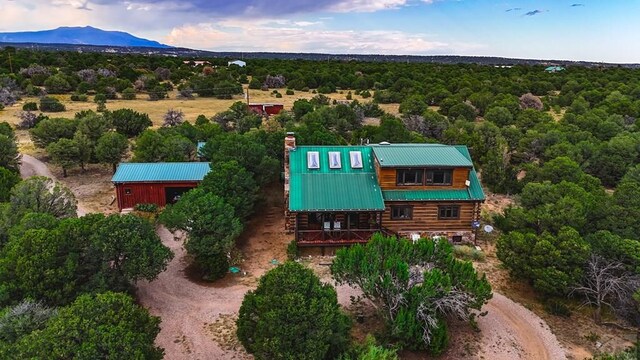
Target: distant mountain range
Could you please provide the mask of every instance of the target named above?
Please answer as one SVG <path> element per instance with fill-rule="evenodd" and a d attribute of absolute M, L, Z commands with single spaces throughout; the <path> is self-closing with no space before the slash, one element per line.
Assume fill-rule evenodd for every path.
<path fill-rule="evenodd" d="M 139 38 L 125 32 L 113 31 L 106 31 L 88 26 L 86 27 L 61 27 L 54 30 L 26 32 L 0 33 L 0 47 L 9 46 L 46 51 L 67 51 L 157 55 L 188 58 L 194 60 L 205 58 L 249 59 L 284 59 L 288 60 L 343 61 L 396 62 L 407 63 L 472 64 L 489 65 L 506 67 L 516 65 L 554 65 L 571 66 L 640 68 L 640 64 L 636 63 L 628 64 L 617 64 L 587 61 L 575 61 L 544 59 L 525 59 L 478 56 L 436 55 L 394 55 L 372 54 L 332 54 L 310 53 L 250 52 L 211 51 L 174 47 L 168 46 L 155 41 Z"/>
<path fill-rule="evenodd" d="M 92 45 L 97 46 L 140 47 L 155 48 L 160 48 L 167 49 L 171 47 L 158 42 L 137 37 L 125 32 L 117 31 L 107 31 L 89 26 L 84 27 L 60 27 L 52 30 L 19 32 L 0 32 L 0 42 L 7 43 L 27 43 L 50 44 Z"/>

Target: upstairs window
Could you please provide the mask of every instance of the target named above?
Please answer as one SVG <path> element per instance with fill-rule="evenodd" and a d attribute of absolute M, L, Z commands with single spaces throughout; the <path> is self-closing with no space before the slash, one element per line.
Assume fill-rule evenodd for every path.
<path fill-rule="evenodd" d="M 439 206 L 438 209 L 438 219 L 440 220 L 444 220 L 459 219 L 459 214 L 460 206 L 456 205 L 448 205 L 444 206 Z"/>
<path fill-rule="evenodd" d="M 412 218 L 412 210 L 413 210 L 412 206 L 404 205 L 400 205 L 402 206 L 391 206 L 391 219 L 394 220 L 411 220 Z"/>
<path fill-rule="evenodd" d="M 432 170 L 428 169 L 426 172 L 426 185 L 452 185 L 452 170 L 444 170 L 440 169 L 436 170 Z"/>
<path fill-rule="evenodd" d="M 397 185 L 409 186 L 416 185 L 423 185 L 423 169 L 397 169 Z"/>

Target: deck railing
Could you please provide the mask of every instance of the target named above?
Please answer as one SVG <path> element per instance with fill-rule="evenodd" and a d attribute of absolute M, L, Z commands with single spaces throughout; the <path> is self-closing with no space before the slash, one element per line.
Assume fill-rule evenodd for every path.
<path fill-rule="evenodd" d="M 379 232 L 387 236 L 395 236 L 397 234 L 390 230 L 385 228 L 379 229 L 351 229 L 329 230 L 297 230 L 297 242 L 299 246 L 332 246 L 346 245 L 360 243 L 366 243 L 374 234 Z"/>

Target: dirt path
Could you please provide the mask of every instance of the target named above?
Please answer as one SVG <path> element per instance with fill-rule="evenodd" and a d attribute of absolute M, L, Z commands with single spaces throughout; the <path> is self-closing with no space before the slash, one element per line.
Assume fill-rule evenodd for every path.
<path fill-rule="evenodd" d="M 26 154 L 22 154 L 21 164 L 20 169 L 20 174 L 23 179 L 33 176 L 43 176 L 48 177 L 55 180 L 56 178 L 52 173 L 45 163 L 32 156 Z M 77 208 L 77 212 L 78 216 L 85 216 L 88 212 L 82 203 L 83 199 L 76 194 L 76 197 L 78 201 Z"/>
<path fill-rule="evenodd" d="M 158 227 L 158 233 L 164 244 L 174 252 L 174 258 L 169 264 L 167 270 L 159 275 L 153 282 L 141 281 L 137 283 L 137 293 L 139 301 L 154 315 L 162 317 L 161 330 L 155 342 L 165 349 L 165 358 L 170 360 L 179 359 L 239 359 L 246 357 L 241 351 L 233 350 L 233 341 L 214 341 L 214 338 L 229 340 L 230 334 L 222 334 L 232 329 L 226 328 L 214 328 L 214 334 L 211 325 L 220 319 L 232 318 L 238 311 L 245 293 L 250 288 L 241 284 L 228 286 L 214 287 L 208 284 L 198 284 L 186 278 L 185 270 L 188 263 L 182 239 L 175 240 L 172 234 L 163 227 Z"/>
<path fill-rule="evenodd" d="M 544 321 L 532 312 L 502 295 L 494 292 L 493 297 L 488 304 L 484 306 L 483 311 L 488 311 L 487 316 L 478 318 L 478 324 L 482 334 L 481 350 L 478 356 L 495 360 L 529 359 L 534 360 L 557 360 L 566 359 L 565 351 Z"/>

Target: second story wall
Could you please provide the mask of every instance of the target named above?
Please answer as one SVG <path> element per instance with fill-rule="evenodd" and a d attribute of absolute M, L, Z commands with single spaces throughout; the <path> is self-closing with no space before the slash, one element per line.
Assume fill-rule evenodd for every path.
<path fill-rule="evenodd" d="M 375 165 L 379 183 L 382 190 L 398 190 L 403 189 L 407 190 L 440 189 L 462 189 L 467 187 L 465 183 L 469 178 L 469 168 L 452 168 L 447 169 L 437 168 L 412 168 L 412 170 L 417 170 L 422 173 L 419 179 L 422 185 L 398 185 L 398 170 L 404 170 L 399 168 L 380 167 L 379 163 L 376 161 Z M 451 170 L 451 185 L 445 185 L 429 184 L 429 180 L 426 178 L 430 175 L 426 173 L 431 170 Z"/>

